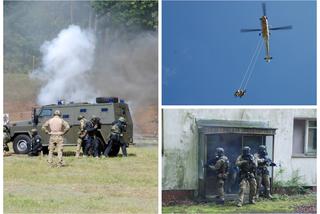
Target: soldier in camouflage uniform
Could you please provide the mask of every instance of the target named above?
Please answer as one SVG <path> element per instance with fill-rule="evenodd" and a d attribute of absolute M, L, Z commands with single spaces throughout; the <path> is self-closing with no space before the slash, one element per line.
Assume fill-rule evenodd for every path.
<path fill-rule="evenodd" d="M 10 142 L 10 135 L 8 127 L 4 125 L 3 128 L 3 154 L 4 156 L 8 156 L 9 152 L 9 149 L 8 142 Z"/>
<path fill-rule="evenodd" d="M 258 165 L 256 178 L 257 182 L 257 199 L 259 196 L 259 191 L 262 183 L 263 187 L 264 185 L 265 190 L 264 194 L 266 198 L 267 198 L 271 199 L 272 197 L 270 191 L 270 179 L 268 167 L 271 166 L 276 166 L 267 156 L 268 154 L 264 145 L 260 145 L 259 148 L 258 153 L 255 154 L 255 157 Z"/>
<path fill-rule="evenodd" d="M 217 174 L 218 192 L 218 197 L 217 195 L 218 203 L 220 204 L 224 204 L 224 185 L 225 181 L 227 178 L 228 174 L 229 162 L 228 158 L 224 155 L 224 149 L 219 147 L 220 148 L 216 148 L 216 156 L 214 160 L 214 161 L 208 165 L 210 169 L 215 170 Z"/>
<path fill-rule="evenodd" d="M 253 156 L 250 152 L 250 147 L 246 146 L 244 146 L 242 151 L 242 155 L 239 156 L 236 161 L 236 165 L 239 167 L 240 171 L 240 185 L 239 198 L 237 206 L 241 207 L 243 203 L 245 190 L 246 190 L 249 185 L 249 203 L 254 204 L 255 204 L 256 189 L 257 185 L 255 177 L 256 167 L 257 169 L 257 163 Z"/>
<path fill-rule="evenodd" d="M 83 115 L 79 115 L 78 118 L 77 118 L 80 123 L 79 128 L 80 129 L 78 133 L 77 145 L 76 150 L 76 157 L 78 158 L 80 155 L 81 147 L 84 147 L 83 142 L 84 144 L 84 138 L 86 135 L 85 125 L 87 121 Z"/>
<path fill-rule="evenodd" d="M 104 152 L 104 154 L 107 158 L 108 157 L 110 150 L 111 152 L 112 145 L 117 143 L 120 145 L 122 152 L 123 156 L 126 157 L 127 155 L 126 146 L 127 146 L 123 139 L 123 132 L 127 131 L 126 130 L 126 122 L 125 118 L 121 117 L 116 121 L 115 120 L 112 124 L 111 131 L 109 138 L 108 145 Z"/>
<path fill-rule="evenodd" d="M 58 165 L 56 166 L 60 167 L 64 165 L 63 158 L 62 160 L 63 152 L 63 144 L 64 138 L 63 140 L 63 135 L 65 135 L 70 128 L 69 124 L 64 120 L 61 118 L 61 114 L 59 110 L 54 111 L 54 117 L 45 122 L 43 126 L 42 125 L 42 130 L 46 132 L 46 133 L 50 135 L 48 148 L 49 150 L 48 158 L 48 162 L 51 167 L 53 166 L 53 153 L 55 149 L 56 148 L 57 148 L 58 156 Z"/>

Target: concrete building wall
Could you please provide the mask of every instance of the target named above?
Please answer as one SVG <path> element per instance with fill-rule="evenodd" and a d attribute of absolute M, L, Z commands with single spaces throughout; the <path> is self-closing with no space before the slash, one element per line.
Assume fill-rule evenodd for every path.
<path fill-rule="evenodd" d="M 163 113 L 163 144 L 162 179 L 164 190 L 184 189 L 189 190 L 196 190 L 198 187 L 198 133 L 195 119 L 239 120 L 269 122 L 269 126 L 277 129 L 275 137 L 274 152 L 275 162 L 285 170 L 283 175 L 278 179 L 285 180 L 290 178 L 295 170 L 299 170 L 299 174 L 302 176 L 303 180 L 307 185 L 316 186 L 316 157 L 297 157 L 292 156 L 293 144 L 293 140 L 294 118 L 316 118 L 316 109 L 234 109 L 190 110 L 184 109 L 178 110 L 166 109 Z"/>

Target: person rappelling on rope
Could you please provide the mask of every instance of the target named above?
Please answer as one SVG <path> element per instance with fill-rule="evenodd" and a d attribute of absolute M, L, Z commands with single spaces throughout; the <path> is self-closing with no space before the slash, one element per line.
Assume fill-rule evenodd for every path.
<path fill-rule="evenodd" d="M 262 48 L 263 44 L 263 40 L 258 39 L 260 40 L 257 41 L 257 45 L 254 52 L 252 56 L 249 64 L 246 71 L 245 72 L 240 85 L 238 89 L 234 92 L 234 96 L 237 97 L 242 98 L 246 93 L 246 91 L 249 81 L 250 80 L 254 70 L 257 60 Z"/>
<path fill-rule="evenodd" d="M 235 97 L 240 97 L 240 98 L 246 94 L 246 90 L 239 89 L 237 90 L 236 91 L 234 94 Z"/>

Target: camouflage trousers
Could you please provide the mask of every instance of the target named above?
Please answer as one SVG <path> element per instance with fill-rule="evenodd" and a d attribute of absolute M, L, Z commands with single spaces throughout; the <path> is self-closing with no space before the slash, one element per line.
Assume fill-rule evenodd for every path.
<path fill-rule="evenodd" d="M 264 193 L 266 197 L 270 197 L 270 176 L 267 174 L 261 174 L 263 175 L 258 175 L 256 176 L 257 184 L 257 194 L 256 196 L 258 199 L 259 195 L 260 191 L 259 191 L 262 184 L 264 187 Z"/>
<path fill-rule="evenodd" d="M 53 153 L 55 149 L 56 148 L 57 148 L 58 158 L 58 166 L 64 165 L 63 164 L 63 159 L 62 161 L 63 151 L 63 137 L 60 135 L 51 135 L 49 140 L 49 144 L 48 148 L 49 152 L 48 157 L 48 162 L 51 166 L 53 163 Z"/>
<path fill-rule="evenodd" d="M 218 185 L 217 190 L 219 199 L 224 200 L 224 181 L 225 183 L 224 179 L 218 177 L 217 180 L 217 185 L 218 183 L 217 187 Z"/>
<path fill-rule="evenodd" d="M 8 142 L 3 142 L 3 151 L 4 153 L 9 151 L 9 147 L 7 143 Z"/>
<path fill-rule="evenodd" d="M 76 157 L 79 157 L 80 155 L 82 144 L 83 143 L 83 139 L 79 137 L 78 137 L 77 141 L 76 152 Z"/>
<path fill-rule="evenodd" d="M 253 178 L 243 178 L 240 183 L 239 199 L 239 203 L 241 203 L 242 204 L 244 200 L 244 196 L 245 192 L 249 186 L 249 201 L 250 203 L 254 201 L 256 195 L 256 191 L 257 185 L 256 180 L 253 176 Z"/>

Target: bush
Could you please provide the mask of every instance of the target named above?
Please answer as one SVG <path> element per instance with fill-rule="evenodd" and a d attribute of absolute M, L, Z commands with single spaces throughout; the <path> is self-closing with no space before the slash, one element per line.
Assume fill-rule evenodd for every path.
<path fill-rule="evenodd" d="M 276 192 L 280 194 L 290 194 L 288 195 L 297 194 L 304 194 L 308 192 L 307 188 L 305 188 L 306 184 L 303 182 L 303 178 L 302 177 L 299 173 L 299 170 L 294 170 L 291 176 L 291 178 L 285 181 L 283 179 L 283 174 L 285 173 L 285 169 L 280 167 L 276 173 L 275 174 L 275 181 L 273 182 L 273 186 L 274 192 Z"/>

